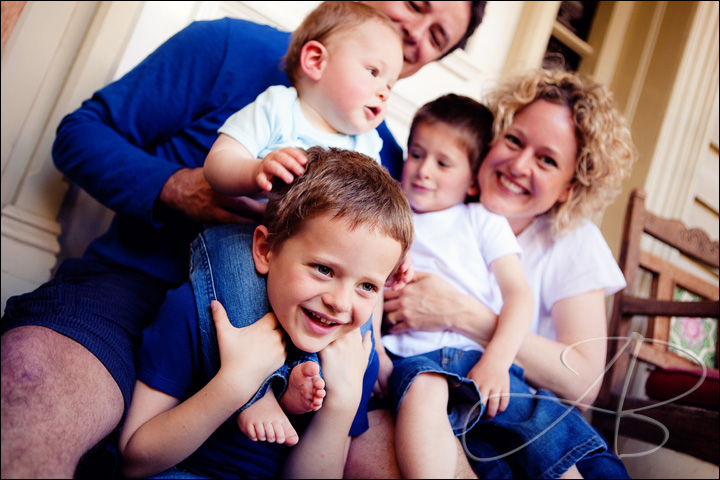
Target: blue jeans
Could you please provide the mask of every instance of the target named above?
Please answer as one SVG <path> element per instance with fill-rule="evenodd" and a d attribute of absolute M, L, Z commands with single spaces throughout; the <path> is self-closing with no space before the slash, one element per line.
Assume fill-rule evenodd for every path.
<path fill-rule="evenodd" d="M 193 289 L 199 320 L 203 356 L 202 363 L 208 381 L 219 371 L 220 363 L 216 332 L 210 308 L 210 302 L 215 299 L 219 301 L 225 309 L 232 325 L 239 328 L 253 324 L 270 311 L 267 295 L 265 278 L 256 271 L 252 255 L 254 225 L 236 224 L 227 224 L 207 228 L 193 242 L 191 248 L 190 279 Z M 287 362 L 275 372 L 263 383 L 258 391 L 239 411 L 244 410 L 264 395 L 271 386 L 278 398 L 284 393 L 290 372 L 294 366 L 307 361 L 318 361 L 317 354 L 303 352 L 287 341 Z"/>
<path fill-rule="evenodd" d="M 420 373 L 438 373 L 446 377 L 448 384 L 448 403 L 447 408 L 448 416 L 453 432 L 457 436 L 472 428 L 478 421 L 484 410 L 480 400 L 480 394 L 475 382 L 467 378 L 468 371 L 479 361 L 482 353 L 474 350 L 465 351 L 452 348 L 444 348 L 427 353 L 403 358 L 389 353 L 390 357 L 393 361 L 393 370 L 389 381 L 388 390 L 396 408 L 396 416 L 401 403 L 411 384 Z"/>
<path fill-rule="evenodd" d="M 513 364 L 511 371 L 511 398 L 507 410 L 490 419 L 482 418 L 470 432 L 461 438 L 473 469 L 480 478 L 557 478 L 573 465 L 577 465 L 580 472 L 585 478 L 629 478 L 627 471 L 619 458 L 611 453 L 608 445 L 598 431 L 593 428 L 576 408 L 564 404 L 553 394 L 546 390 L 533 391 L 525 381 L 522 369 Z"/>

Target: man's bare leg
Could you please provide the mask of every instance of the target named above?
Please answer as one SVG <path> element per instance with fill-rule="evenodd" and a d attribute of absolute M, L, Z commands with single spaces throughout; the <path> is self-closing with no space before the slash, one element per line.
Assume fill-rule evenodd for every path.
<path fill-rule="evenodd" d="M 81 457 L 115 428 L 122 417 L 124 404 L 121 392 L 111 375 L 100 361 L 81 345 L 65 336 L 43 327 L 29 326 L 11 329 L 2 336 L 1 347 L 1 452 L 1 478 L 72 478 Z"/>
<path fill-rule="evenodd" d="M 390 410 L 376 410 L 368 412 L 369 428 L 364 434 L 352 438 L 344 472 L 344 478 L 353 479 L 401 478 L 395 453 L 395 443 L 394 418 Z M 457 469 L 455 478 L 462 479 L 473 479 L 478 478 L 473 471 L 468 461 L 459 439 L 457 443 L 458 458 Z"/>

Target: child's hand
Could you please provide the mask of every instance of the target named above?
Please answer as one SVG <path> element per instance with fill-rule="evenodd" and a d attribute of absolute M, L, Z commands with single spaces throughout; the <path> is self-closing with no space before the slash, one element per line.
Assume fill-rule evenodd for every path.
<path fill-rule="evenodd" d="M 379 368 L 378 377 L 373 389 L 373 394 L 381 398 L 385 397 L 387 394 L 387 385 L 393 369 L 393 362 L 385 351 L 381 343 L 376 349 L 379 360 Z"/>
<path fill-rule="evenodd" d="M 409 283 L 410 283 L 414 276 L 414 270 L 412 265 L 410 252 L 408 252 L 402 262 L 393 276 L 388 279 L 385 285 L 393 291 L 399 290 Z"/>
<path fill-rule="evenodd" d="M 342 405 L 355 411 L 358 407 L 362 396 L 363 384 L 363 379 L 372 349 L 371 331 L 367 331 L 365 336 L 361 338 L 359 328 L 335 340 L 318 353 L 322 371 L 326 384 L 325 388 L 327 393 L 324 404 L 332 402 L 336 405 Z"/>
<path fill-rule="evenodd" d="M 286 147 L 272 151 L 262 159 L 256 170 L 256 183 L 261 190 L 267 191 L 271 191 L 273 178 L 279 178 L 289 184 L 293 182 L 296 177 L 302 175 L 305 169 L 307 162 L 307 155 L 302 149 L 290 147 Z"/>
<path fill-rule="evenodd" d="M 509 403 L 510 385 L 509 369 L 497 368 L 488 363 L 483 363 L 481 359 L 471 370 L 468 374 L 468 378 L 474 381 L 478 387 L 481 395 L 481 400 L 486 407 L 485 415 L 489 418 L 493 417 L 498 413 L 505 411 Z"/>
<path fill-rule="evenodd" d="M 237 386 L 235 390 L 240 391 L 246 390 L 249 382 L 255 385 L 255 390 L 260 386 L 262 382 L 280 367 L 285 361 L 286 355 L 284 333 L 273 313 L 269 313 L 253 324 L 243 328 L 236 328 L 230 322 L 225 310 L 218 301 L 212 300 L 211 307 L 214 321 L 216 326 L 221 366 L 218 375 L 222 375 L 228 384 Z"/>

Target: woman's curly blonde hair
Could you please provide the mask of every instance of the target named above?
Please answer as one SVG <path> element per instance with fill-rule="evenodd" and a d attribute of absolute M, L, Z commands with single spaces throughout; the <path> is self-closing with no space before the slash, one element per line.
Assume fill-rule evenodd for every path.
<path fill-rule="evenodd" d="M 567 201 L 555 204 L 546 214 L 555 234 L 571 231 L 584 219 L 591 219 L 602 212 L 615 198 L 620 191 L 623 180 L 628 177 L 636 157 L 636 151 L 630 131 L 624 118 L 614 106 L 614 98 L 607 88 L 586 75 L 558 70 L 539 69 L 503 83 L 490 95 L 489 104 L 496 117 L 493 126 L 494 141 L 501 139 L 512 124 L 514 117 L 524 108 L 539 99 L 570 107 L 578 143 L 578 151 L 575 171 Z"/>

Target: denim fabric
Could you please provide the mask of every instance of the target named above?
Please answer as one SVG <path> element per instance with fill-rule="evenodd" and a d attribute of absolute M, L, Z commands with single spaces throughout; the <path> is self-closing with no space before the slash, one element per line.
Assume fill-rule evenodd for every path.
<path fill-rule="evenodd" d="M 482 352 L 469 350 L 465 351 L 452 348 L 443 348 L 426 354 L 402 358 L 390 354 L 393 361 L 393 371 L 388 383 L 388 390 L 395 406 L 396 414 L 405 395 L 412 382 L 419 374 L 431 372 L 444 375 L 448 382 L 448 417 L 455 436 L 460 435 L 475 425 L 483 412 L 484 408 L 480 402 L 480 393 L 475 383 L 465 377 L 471 368 L 478 362 Z"/>
<path fill-rule="evenodd" d="M 203 357 L 203 365 L 208 381 L 218 372 L 220 364 L 216 333 L 210 308 L 211 300 L 218 299 L 227 312 L 231 324 L 239 328 L 247 326 L 262 318 L 270 309 L 267 298 L 265 278 L 256 271 L 252 255 L 252 248 L 254 225 L 227 224 L 207 228 L 193 242 L 191 248 L 191 257 L 190 280 L 193 288 L 199 319 Z M 288 341 L 288 356 L 285 364 L 266 380 L 257 392 L 239 411 L 242 411 L 264 395 L 271 386 L 278 397 L 284 393 L 290 372 L 295 365 L 308 361 L 318 362 L 317 354 L 312 354 L 300 351 Z"/>
<path fill-rule="evenodd" d="M 604 478 L 627 478 L 627 472 L 618 458 L 608 453 L 608 446 L 602 437 L 586 420 L 578 410 L 561 402 L 557 397 L 547 390 L 533 391 L 524 380 L 522 369 L 514 365 L 511 369 L 511 397 L 507 410 L 490 419 L 482 418 L 472 430 L 462 438 L 469 459 L 476 473 L 481 478 L 557 478 L 575 464 L 586 475 Z"/>

